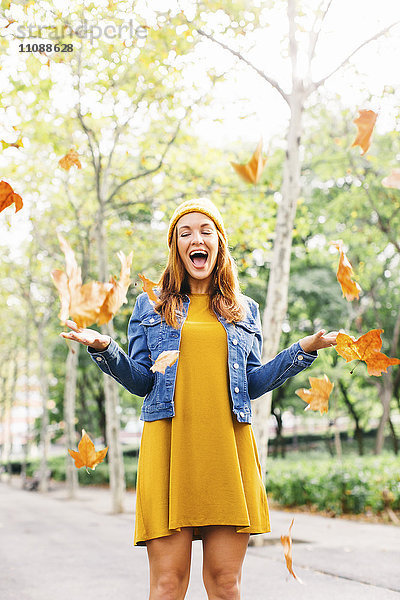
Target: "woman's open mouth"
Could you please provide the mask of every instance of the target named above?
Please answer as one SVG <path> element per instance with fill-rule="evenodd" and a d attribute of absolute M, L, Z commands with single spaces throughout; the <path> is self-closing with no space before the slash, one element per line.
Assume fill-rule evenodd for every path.
<path fill-rule="evenodd" d="M 195 268 L 200 269 L 204 267 L 206 263 L 208 256 L 208 252 L 207 252 L 203 250 L 194 250 L 189 254 L 189 258 L 190 258 L 195 267 Z"/>

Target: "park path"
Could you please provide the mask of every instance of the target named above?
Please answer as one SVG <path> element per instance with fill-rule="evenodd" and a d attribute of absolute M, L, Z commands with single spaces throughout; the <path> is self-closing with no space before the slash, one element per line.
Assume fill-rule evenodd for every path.
<path fill-rule="evenodd" d="M 133 547 L 135 495 L 127 492 L 124 514 L 110 515 L 111 504 L 108 489 L 80 487 L 77 500 L 66 500 L 64 485 L 55 484 L 47 495 L 20 490 L 20 479 L 14 478 L 11 483 L 0 482 L 0 600 L 148 600 L 148 568 L 146 547 Z M 332 519 L 306 514 L 295 514 L 295 522 L 292 530 L 294 570 L 303 581 L 303 586 L 289 576 L 285 566 L 279 535 L 287 533 L 292 516 L 289 512 L 271 511 L 272 532 L 263 536 L 268 543 L 261 547 L 249 547 L 244 561 L 242 581 L 242 600 L 331 600 L 339 598 L 343 600 L 400 600 L 400 527 Z M 200 540 L 193 542 L 192 568 L 187 600 L 206 600 L 207 596 L 201 579 L 202 545 Z"/>

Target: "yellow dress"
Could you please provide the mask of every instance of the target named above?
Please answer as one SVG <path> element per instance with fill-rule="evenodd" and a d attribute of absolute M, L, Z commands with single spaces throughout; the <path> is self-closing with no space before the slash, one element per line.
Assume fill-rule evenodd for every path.
<path fill-rule="evenodd" d="M 251 424 L 239 423 L 231 409 L 229 386 L 227 339 L 225 329 L 208 307 L 208 294 L 191 294 L 188 315 L 182 329 L 174 397 L 175 417 L 144 423 L 139 454 L 136 496 L 136 510 L 134 546 L 145 546 L 147 540 L 173 534 L 183 527 L 194 527 L 193 539 L 201 539 L 199 527 L 209 525 L 232 525 L 238 531 L 252 534 L 270 532 L 268 505 L 253 430 Z"/>

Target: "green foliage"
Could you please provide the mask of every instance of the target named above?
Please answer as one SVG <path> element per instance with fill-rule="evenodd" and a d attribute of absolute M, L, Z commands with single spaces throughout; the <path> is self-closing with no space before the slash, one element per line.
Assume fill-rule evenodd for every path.
<path fill-rule="evenodd" d="M 400 459 L 389 455 L 382 455 L 378 457 L 349 457 L 344 459 L 342 463 L 338 460 L 323 458 L 305 459 L 293 461 L 289 459 L 281 460 L 269 460 L 266 483 L 267 492 L 275 501 L 284 506 L 295 506 L 310 505 L 320 510 L 327 510 L 335 514 L 352 513 L 358 514 L 370 510 L 377 514 L 386 506 L 381 492 L 385 489 L 392 493 L 393 501 L 390 508 L 400 509 Z"/>
<path fill-rule="evenodd" d="M 109 485 L 109 470 L 108 463 L 104 461 L 93 470 L 89 469 L 87 473 L 84 467 L 78 470 L 78 480 L 81 485 Z M 124 463 L 126 487 L 133 490 L 136 486 L 137 468 L 137 456 L 132 456 L 132 451 L 128 450 L 123 456 Z M 51 471 L 51 478 L 57 481 L 65 481 L 66 477 L 66 460 L 74 460 L 68 455 L 67 457 L 63 456 L 57 456 L 49 458 L 48 463 L 48 467 Z M 40 464 L 40 460 L 33 460 L 28 463 L 26 472 L 28 477 L 33 477 L 35 472 L 39 469 Z M 20 461 L 13 461 L 12 466 L 12 473 L 18 473 L 22 470 Z"/>

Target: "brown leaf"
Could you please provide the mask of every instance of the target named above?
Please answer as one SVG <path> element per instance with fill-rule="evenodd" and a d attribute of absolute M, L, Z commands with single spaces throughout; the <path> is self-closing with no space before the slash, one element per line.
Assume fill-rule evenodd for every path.
<path fill-rule="evenodd" d="M 353 337 L 342 333 L 338 333 L 336 341 L 337 341 L 335 348 L 338 353 L 348 362 L 356 359 L 364 361 L 367 365 L 367 371 L 369 375 L 381 376 L 383 372 L 387 373 L 388 366 L 400 364 L 400 359 L 387 357 L 386 355 L 380 352 L 382 345 L 381 334 L 385 330 L 379 329 L 374 329 L 366 333 L 357 340 Z"/>
<path fill-rule="evenodd" d="M 64 324 L 69 317 L 70 299 L 70 295 L 68 283 L 68 278 L 65 272 L 57 269 L 51 272 L 51 275 L 56 286 L 59 294 L 61 305 L 59 316 L 60 321 Z"/>
<path fill-rule="evenodd" d="M 18 212 L 23 206 L 23 202 L 21 196 L 15 193 L 11 185 L 6 182 L 3 179 L 0 183 L 0 213 L 9 206 L 15 203 L 15 212 Z"/>
<path fill-rule="evenodd" d="M 359 111 L 360 115 L 353 122 L 357 125 L 358 133 L 355 140 L 352 145 L 352 147 L 359 145 L 363 151 L 361 154 L 364 155 L 368 150 L 371 144 L 371 137 L 375 124 L 378 114 L 371 110 L 360 109 Z"/>
<path fill-rule="evenodd" d="M 66 264 L 66 274 L 59 270 L 54 270 L 51 274 L 60 296 L 61 306 L 59 317 L 62 323 L 70 316 L 76 323 L 80 327 L 87 327 L 97 322 L 100 314 L 101 308 L 105 301 L 108 294 L 114 287 L 112 283 L 103 283 L 95 281 L 82 285 L 81 270 L 76 261 L 74 253 L 68 242 L 64 239 L 62 235 L 58 234 L 60 245 L 65 256 Z"/>
<path fill-rule="evenodd" d="M 94 470 L 96 466 L 104 460 L 108 450 L 108 446 L 102 450 L 96 451 L 93 443 L 86 433 L 84 429 L 82 429 L 82 438 L 78 445 L 78 451 L 74 451 L 70 449 L 67 450 L 73 459 L 74 457 L 76 468 L 86 467 Z"/>
<path fill-rule="evenodd" d="M 240 177 L 245 181 L 249 183 L 257 184 L 259 182 L 262 172 L 267 161 L 267 158 L 262 158 L 262 138 L 261 138 L 255 151 L 250 160 L 247 164 L 238 164 L 231 161 L 231 164 Z"/>
<path fill-rule="evenodd" d="M 118 281 L 113 278 L 111 278 L 110 282 L 112 286 L 106 297 L 104 302 L 100 309 L 100 313 L 97 322 L 100 325 L 109 322 L 117 312 L 122 305 L 122 304 L 127 302 L 126 294 L 131 282 L 130 276 L 130 272 L 133 256 L 133 251 L 127 257 L 121 250 L 117 255 L 121 263 L 120 277 Z"/>
<path fill-rule="evenodd" d="M 334 385 L 324 373 L 323 378 L 308 377 L 312 389 L 301 388 L 294 392 L 303 400 L 309 404 L 305 409 L 306 410 L 310 409 L 314 411 L 320 410 L 319 411 L 321 415 L 328 412 L 329 398 Z"/>
<path fill-rule="evenodd" d="M 288 535 L 281 535 L 281 542 L 283 546 L 286 563 L 287 568 L 290 573 L 299 583 L 302 583 L 301 579 L 294 573 L 292 565 L 292 546 L 291 529 L 294 522 L 294 518 L 293 518 L 289 528 Z"/>
<path fill-rule="evenodd" d="M 396 168 L 391 170 L 391 172 L 389 176 L 385 177 L 382 181 L 383 186 L 389 188 L 400 189 L 400 168 Z"/>
<path fill-rule="evenodd" d="M 9 147 L 14 147 L 18 148 L 23 147 L 22 137 L 20 137 L 16 142 L 12 143 L 5 142 L 4 140 L 1 140 L 2 148 L 3 150 Z"/>
<path fill-rule="evenodd" d="M 153 288 L 157 286 L 158 284 L 150 280 L 143 275 L 139 273 L 138 275 L 142 281 L 143 285 L 143 291 L 147 293 L 150 300 L 155 301 L 153 302 L 158 302 L 158 298 L 153 291 Z"/>
<path fill-rule="evenodd" d="M 346 255 L 343 250 L 343 244 L 342 240 L 329 242 L 330 244 L 336 247 L 340 251 L 340 256 L 337 274 L 337 279 L 341 286 L 343 296 L 346 300 L 351 301 L 356 298 L 358 299 L 361 288 L 358 283 L 352 280 L 353 270 L 351 265 Z"/>
<path fill-rule="evenodd" d="M 159 355 L 154 363 L 150 369 L 153 372 L 159 372 L 165 375 L 165 371 L 168 366 L 172 366 L 178 359 L 179 351 L 171 350 L 169 351 L 164 351 Z"/>
<path fill-rule="evenodd" d="M 76 165 L 79 169 L 81 169 L 81 165 L 78 154 L 73 148 L 69 150 L 67 154 L 58 161 L 58 165 L 65 170 L 69 170 L 70 169 L 72 165 Z"/>

